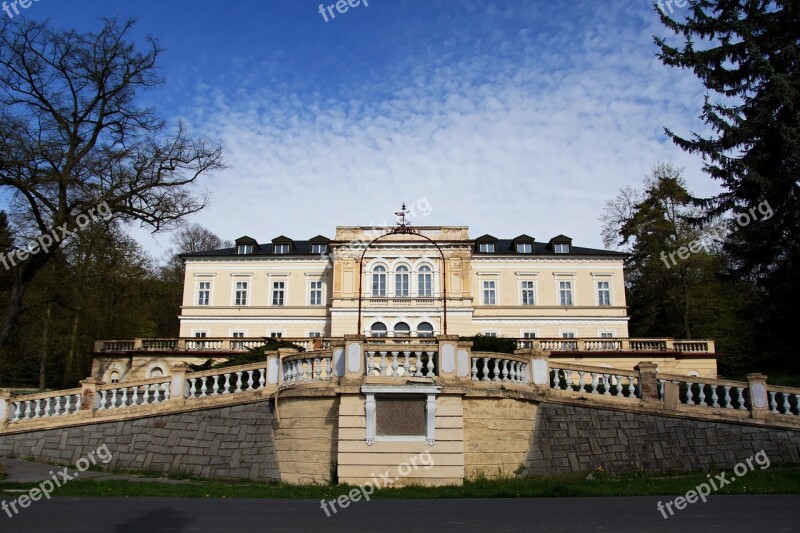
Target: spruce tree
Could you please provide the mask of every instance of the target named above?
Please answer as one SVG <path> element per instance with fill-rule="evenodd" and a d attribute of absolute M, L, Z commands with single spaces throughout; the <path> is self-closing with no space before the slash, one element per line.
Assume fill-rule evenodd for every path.
<path fill-rule="evenodd" d="M 665 10 L 657 9 L 663 24 L 682 39 L 681 46 L 671 46 L 665 38 L 655 37 L 661 61 L 668 66 L 691 69 L 708 90 L 700 116 L 713 132 L 707 136 L 695 133 L 685 138 L 668 129 L 667 133 L 680 148 L 703 157 L 704 170 L 722 186 L 722 193 L 703 202 L 709 217 L 728 216 L 731 233 L 725 244 L 733 277 L 742 280 L 751 280 L 758 284 L 762 295 L 758 308 L 752 310 L 752 320 L 757 321 L 772 354 L 784 356 L 790 352 L 792 328 L 796 322 L 795 309 L 800 298 L 800 108 L 800 2 L 793 0 L 689 0 L 687 16 L 682 20 L 673 19 Z"/>

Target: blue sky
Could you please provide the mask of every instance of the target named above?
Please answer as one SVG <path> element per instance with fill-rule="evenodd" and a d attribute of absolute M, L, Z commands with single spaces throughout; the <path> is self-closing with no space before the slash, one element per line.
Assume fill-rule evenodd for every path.
<path fill-rule="evenodd" d="M 204 1 L 135 2 L 118 0 L 41 0 L 19 14 L 80 30 L 96 30 L 102 17 L 137 18 L 136 37 L 152 34 L 165 50 L 159 65 L 167 83 L 141 96 L 171 122 L 183 119 L 194 133 L 223 141 L 228 168 L 204 179 L 197 186 L 210 194 L 210 205 L 192 219 L 230 240 L 246 233 L 263 242 L 282 234 L 302 240 L 321 233 L 332 237 L 336 225 L 378 224 L 389 218 L 402 201 L 412 204 L 426 197 L 432 214 L 413 220 L 418 225 L 470 225 L 473 238 L 487 232 L 501 238 L 526 233 L 544 242 L 560 232 L 572 236 L 576 245 L 601 247 L 599 216 L 604 202 L 626 185 L 638 186 L 654 164 L 666 161 L 684 167 L 691 190 L 700 195 L 714 194 L 717 186 L 700 171 L 701 161 L 680 151 L 662 133 L 665 125 L 683 134 L 705 130 L 698 117 L 705 90 L 691 74 L 666 68 L 656 58 L 652 35 L 667 35 L 648 1 L 556 1 L 372 0 L 326 22 L 319 12 L 320 0 L 210 2 Z M 169 235 L 153 237 L 135 230 L 142 244 L 158 257 L 169 244 Z"/>

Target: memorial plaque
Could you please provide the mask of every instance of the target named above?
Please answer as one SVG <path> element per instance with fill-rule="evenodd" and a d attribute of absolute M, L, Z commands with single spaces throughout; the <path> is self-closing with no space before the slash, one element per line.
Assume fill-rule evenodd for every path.
<path fill-rule="evenodd" d="M 391 396 L 381 396 L 376 396 L 376 435 L 381 436 L 419 436 L 424 437 L 426 433 L 426 396 Z"/>

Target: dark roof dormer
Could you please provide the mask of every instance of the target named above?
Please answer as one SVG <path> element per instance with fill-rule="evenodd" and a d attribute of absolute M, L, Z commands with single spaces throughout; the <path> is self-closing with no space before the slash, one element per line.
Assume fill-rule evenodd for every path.
<path fill-rule="evenodd" d="M 272 240 L 272 248 L 273 254 L 278 255 L 292 254 L 296 252 L 296 248 L 293 240 L 285 236 L 281 235 Z"/>
<path fill-rule="evenodd" d="M 312 254 L 327 254 L 330 249 L 330 239 L 326 237 L 321 235 L 317 235 L 309 240 L 309 249 Z"/>
<path fill-rule="evenodd" d="M 479 237 L 475 240 L 475 251 L 479 253 L 497 253 L 497 245 L 498 239 L 495 237 L 487 234 Z"/>
<path fill-rule="evenodd" d="M 548 243 L 547 249 L 554 253 L 559 254 L 570 254 L 572 247 L 572 239 L 569 237 L 562 234 L 552 238 Z"/>
<path fill-rule="evenodd" d="M 512 240 L 512 251 L 519 254 L 532 254 L 535 250 L 534 246 L 535 242 L 534 238 L 530 236 L 525 234 L 521 234 Z"/>
<path fill-rule="evenodd" d="M 243 236 L 235 240 L 236 250 L 237 255 L 249 255 L 254 253 L 254 251 L 258 249 L 258 244 L 256 240 L 248 236 Z"/>

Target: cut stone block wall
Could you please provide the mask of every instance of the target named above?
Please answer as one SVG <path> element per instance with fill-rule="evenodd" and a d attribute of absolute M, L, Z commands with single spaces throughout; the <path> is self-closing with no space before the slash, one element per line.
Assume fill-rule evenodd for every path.
<path fill-rule="evenodd" d="M 530 449 L 537 409 L 537 405 L 531 401 L 509 398 L 465 398 L 463 402 L 464 406 L 464 451 L 465 472 L 468 479 L 479 476 L 490 477 L 504 477 L 513 476 L 517 470 L 525 461 Z"/>
<path fill-rule="evenodd" d="M 800 432 L 796 431 L 713 421 L 707 421 L 628 412 L 616 410 L 543 403 L 539 406 L 533 441 L 526 463 L 529 472 L 545 474 L 592 471 L 600 468 L 612 474 L 636 470 L 649 472 L 707 470 L 711 468 L 728 469 L 764 450 L 772 464 L 800 464 Z"/>
<path fill-rule="evenodd" d="M 272 427 L 273 416 L 269 400 L 256 403 L 109 423 L 91 424 L 74 427 L 0 436 L 0 454 L 74 465 L 76 461 L 105 444 L 113 456 L 108 466 L 128 470 L 188 474 L 208 478 L 265 480 L 279 478 Z"/>

